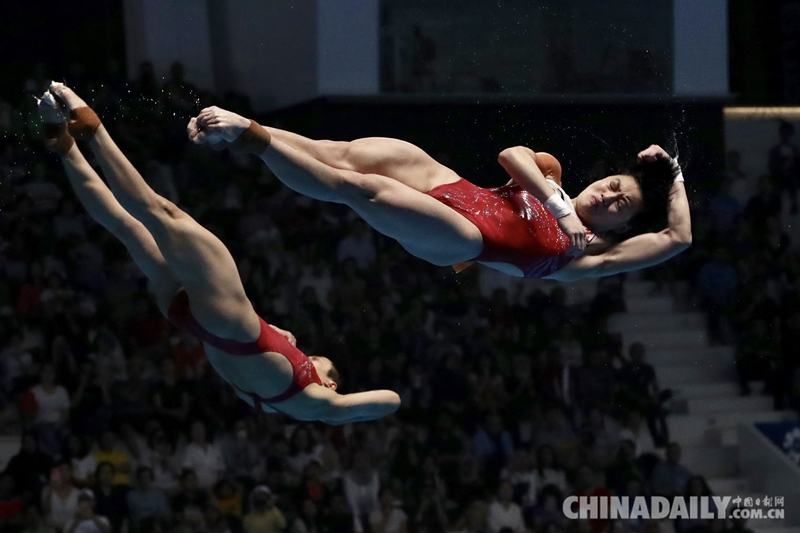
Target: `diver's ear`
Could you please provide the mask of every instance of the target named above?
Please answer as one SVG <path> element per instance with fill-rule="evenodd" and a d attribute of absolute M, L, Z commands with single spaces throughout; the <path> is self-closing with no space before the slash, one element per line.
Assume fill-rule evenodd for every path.
<path fill-rule="evenodd" d="M 328 388 L 334 391 L 336 391 L 338 387 L 338 385 L 336 382 L 332 381 L 324 385 Z"/>
<path fill-rule="evenodd" d="M 628 223 L 624 223 L 610 231 L 612 231 L 617 234 L 622 234 L 627 232 L 631 230 L 632 226 Z"/>

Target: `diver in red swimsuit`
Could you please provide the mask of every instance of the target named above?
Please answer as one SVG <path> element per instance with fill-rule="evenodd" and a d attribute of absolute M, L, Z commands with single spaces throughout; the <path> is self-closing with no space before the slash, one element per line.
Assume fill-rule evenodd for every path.
<path fill-rule="evenodd" d="M 123 243 L 137 265 L 147 277 L 161 312 L 178 327 L 198 337 L 203 343 L 209 361 L 218 373 L 233 386 L 242 399 L 263 411 L 284 413 L 300 420 L 316 420 L 336 424 L 377 419 L 396 411 L 400 403 L 399 395 L 390 390 L 378 390 L 344 395 L 336 392 L 339 376 L 330 359 L 314 356 L 308 357 L 295 347 L 294 337 L 290 333 L 268 324 L 256 314 L 245 293 L 234 261 L 224 244 L 174 204 L 155 193 L 117 147 L 95 113 L 72 90 L 55 82 L 38 103 L 48 148 L 59 155 L 75 193 L 90 215 Z M 74 142 L 74 138 L 87 140 L 109 182 L 108 188 L 88 163 Z M 69 110 L 69 121 L 65 118 L 64 109 Z"/>
<path fill-rule="evenodd" d="M 664 150 L 654 144 L 641 152 L 631 170 L 596 181 L 571 200 L 560 186 L 560 166 L 554 157 L 519 146 L 501 151 L 498 160 L 512 179 L 506 187 L 483 189 L 470 184 L 412 144 L 396 139 L 368 138 L 347 142 L 312 140 L 290 132 L 261 126 L 250 120 L 217 107 L 209 107 L 190 120 L 186 130 L 193 143 L 223 147 L 232 142 L 233 148 L 258 155 L 283 183 L 299 193 L 321 200 L 347 204 L 376 230 L 397 240 L 408 252 L 435 265 L 461 265 L 474 260 L 514 276 L 540 277 L 565 281 L 589 277 L 599 277 L 644 268 L 664 261 L 687 249 L 692 239 L 689 207 L 680 166 Z M 631 226 L 644 227 L 646 219 L 666 214 L 667 227 L 618 241 Z"/>

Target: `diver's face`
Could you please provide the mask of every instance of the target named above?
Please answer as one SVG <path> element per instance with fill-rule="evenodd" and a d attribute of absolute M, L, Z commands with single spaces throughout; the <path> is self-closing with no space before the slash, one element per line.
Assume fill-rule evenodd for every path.
<path fill-rule="evenodd" d="M 591 184 L 576 197 L 575 204 L 577 214 L 585 226 L 596 232 L 607 231 L 623 227 L 636 214 L 640 211 L 643 205 L 643 199 L 641 191 L 636 181 L 632 176 L 624 175 L 612 175 Z"/>
<path fill-rule="evenodd" d="M 310 356 L 309 358 L 314 365 L 321 382 L 322 380 L 322 385 L 333 390 L 337 389 L 337 383 L 329 377 L 329 371 L 333 368 L 333 364 L 331 360 L 325 357 L 319 356 Z"/>

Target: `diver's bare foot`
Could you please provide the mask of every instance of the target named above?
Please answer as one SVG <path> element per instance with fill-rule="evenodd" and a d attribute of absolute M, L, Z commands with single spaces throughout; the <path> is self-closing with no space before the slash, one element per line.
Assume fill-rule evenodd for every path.
<path fill-rule="evenodd" d="M 65 85 L 65 84 L 53 81 L 50 85 L 49 91 L 64 103 L 66 107 L 69 111 L 82 107 L 88 107 L 85 101 L 79 97 L 77 95 L 74 91 Z"/>
<path fill-rule="evenodd" d="M 99 118 L 93 110 L 71 89 L 62 83 L 52 82 L 49 91 L 64 103 L 65 107 L 69 110 L 69 118 L 68 125 L 70 134 L 77 139 L 88 140 L 93 137 L 102 124 Z"/>
<path fill-rule="evenodd" d="M 190 134 L 190 138 L 197 143 L 207 142 L 211 144 L 216 144 L 223 141 L 228 142 L 233 142 L 245 131 L 250 127 L 250 120 L 232 112 L 214 106 L 203 109 L 200 113 L 197 118 L 190 121 L 190 126 L 194 123 L 194 137 Z"/>
<path fill-rule="evenodd" d="M 67 120 L 62 105 L 54 97 L 50 92 L 46 91 L 41 98 L 36 98 L 38 113 L 43 124 L 42 131 L 46 148 L 50 151 L 62 156 L 66 156 L 75 144 L 73 137 L 68 132 Z"/>
<path fill-rule="evenodd" d="M 37 105 L 37 109 L 42 122 L 48 124 L 58 124 L 66 121 L 66 117 L 59 102 L 55 99 L 51 93 L 46 91 L 41 98 L 36 97 Z"/>

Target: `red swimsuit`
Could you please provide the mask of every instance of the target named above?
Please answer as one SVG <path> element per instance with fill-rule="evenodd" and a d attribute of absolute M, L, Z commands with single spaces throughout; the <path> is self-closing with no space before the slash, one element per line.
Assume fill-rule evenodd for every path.
<path fill-rule="evenodd" d="M 457 182 L 436 187 L 427 194 L 457 211 L 478 227 L 483 238 L 483 249 L 475 260 L 486 262 L 502 262 L 517 266 L 527 278 L 543 278 L 555 272 L 580 255 L 580 251 L 570 252 L 569 238 L 561 230 L 556 220 L 540 201 L 516 184 L 488 189 L 477 186 L 462 178 Z M 591 231 L 586 233 L 591 237 Z"/>
<path fill-rule="evenodd" d="M 261 332 L 257 340 L 249 343 L 235 341 L 218 337 L 209 332 L 198 323 L 191 313 L 188 296 L 185 291 L 181 290 L 177 294 L 170 305 L 168 316 L 171 323 L 180 329 L 193 335 L 205 343 L 233 356 L 261 354 L 267 352 L 276 352 L 284 356 L 291 363 L 293 370 L 293 381 L 284 393 L 270 398 L 262 398 L 253 393 L 244 391 L 232 384 L 238 390 L 252 399 L 256 408 L 260 409 L 262 404 L 272 404 L 282 402 L 296 395 L 311 383 L 322 384 L 314 365 L 305 354 L 289 343 L 287 339 L 278 333 L 263 320 L 259 317 L 261 325 Z"/>

